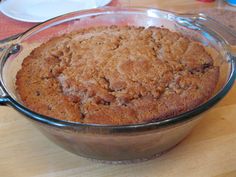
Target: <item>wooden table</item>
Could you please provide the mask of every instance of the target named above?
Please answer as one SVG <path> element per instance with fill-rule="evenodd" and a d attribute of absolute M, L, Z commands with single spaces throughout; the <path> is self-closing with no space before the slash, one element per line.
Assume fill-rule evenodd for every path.
<path fill-rule="evenodd" d="M 111 176 L 116 177 L 154 177 L 158 176 L 163 177 L 186 177 L 236 177 L 236 117 L 236 84 L 232 89 L 222 102 L 219 103 L 215 108 L 208 112 L 205 118 L 201 122 L 184 141 L 168 153 L 156 159 L 136 164 L 118 165 L 101 164 L 72 154 L 62 149 L 51 142 L 47 139 L 27 120 L 13 109 L 5 106 L 0 106 L 0 177 L 63 177 L 75 176 L 84 177 L 107 177 Z M 164 9 L 180 11 L 185 11 L 194 8 L 216 7 L 219 3 L 217 2 L 206 4 L 190 0 L 172 0 L 168 1 L 152 0 L 143 1 L 139 0 L 131 1 L 122 0 L 116 1 L 111 5 L 131 5 L 157 7 Z M 8 28 L 0 25 L 0 38 L 19 32 L 23 31 L 33 25 L 12 20 L 0 14 L 0 23 L 8 24 Z"/>

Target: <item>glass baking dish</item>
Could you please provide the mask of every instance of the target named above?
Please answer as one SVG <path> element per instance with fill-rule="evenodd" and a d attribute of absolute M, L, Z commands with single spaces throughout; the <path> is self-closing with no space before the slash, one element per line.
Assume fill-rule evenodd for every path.
<path fill-rule="evenodd" d="M 104 7 L 102 8 L 76 12 L 60 16 L 40 24 L 19 35 L 5 41 L 1 44 L 2 52 L 0 63 L 1 64 L 0 81 L 0 101 L 1 105 L 7 105 L 11 106 L 21 113 L 33 123 L 40 131 L 57 144 L 69 151 L 85 157 L 100 160 L 120 162 L 130 162 L 148 159 L 162 154 L 178 144 L 206 114 L 204 113 L 211 108 L 227 94 L 234 82 L 236 74 L 235 71 L 235 59 L 234 55 L 235 35 L 229 32 L 226 27 L 201 14 L 178 14 L 171 12 L 156 9 Z M 69 32 L 84 28 L 100 26 L 111 26 L 109 25 L 125 26 L 123 25 L 142 26 L 147 27 L 151 26 L 162 27 L 178 32 L 203 44 L 207 50 L 215 60 L 215 64 L 220 66 L 220 78 L 216 89 L 213 96 L 208 100 L 194 109 L 177 116 L 166 119 L 148 123 L 117 126 L 92 124 L 83 124 L 76 122 L 70 122 L 48 117 L 32 111 L 23 105 L 16 93 L 15 86 L 16 73 L 20 69 L 23 59 L 37 46 L 51 38 Z"/>

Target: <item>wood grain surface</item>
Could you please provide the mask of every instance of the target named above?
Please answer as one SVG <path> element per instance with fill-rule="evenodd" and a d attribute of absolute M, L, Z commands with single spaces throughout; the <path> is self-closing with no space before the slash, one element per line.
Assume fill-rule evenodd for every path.
<path fill-rule="evenodd" d="M 51 142 L 45 137 L 26 119 L 12 108 L 5 106 L 0 106 L 0 176 L 5 177 L 96 177 L 158 177 L 156 176 L 165 177 L 236 177 L 236 84 L 226 97 L 215 107 L 205 114 L 205 118 L 197 126 L 186 139 L 175 148 L 158 158 L 140 163 L 119 165 L 104 164 L 77 156 L 62 149 Z M 172 0 L 168 1 L 152 0 L 140 1 L 142 0 L 129 1 L 121 0 L 119 5 L 129 5 L 157 7 L 169 10 L 187 10 L 191 8 L 205 8 L 206 6 L 212 8 L 216 7 L 220 2 L 206 4 L 191 0 Z M 0 32 L 4 31 L 0 25 Z"/>

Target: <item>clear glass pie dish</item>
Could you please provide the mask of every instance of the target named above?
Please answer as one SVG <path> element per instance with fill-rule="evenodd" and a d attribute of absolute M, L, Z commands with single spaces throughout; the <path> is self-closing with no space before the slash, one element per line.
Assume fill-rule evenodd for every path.
<path fill-rule="evenodd" d="M 227 28 L 207 17 L 201 14 L 179 14 L 155 9 L 133 8 L 122 8 L 106 7 L 101 8 L 71 13 L 50 20 L 38 25 L 19 35 L 1 44 L 2 51 L 0 63 L 1 63 L 0 82 L 0 101 L 1 105 L 8 105 L 14 108 L 21 113 L 27 118 L 44 134 L 51 140 L 60 146 L 73 153 L 89 158 L 100 160 L 122 162 L 148 159 L 161 154 L 172 148 L 188 135 L 194 126 L 207 114 L 204 113 L 211 108 L 227 94 L 234 83 L 236 75 L 235 68 L 235 54 L 234 47 L 236 38 L 234 33 L 228 32 Z M 149 27 L 147 26 L 165 27 L 172 31 L 176 31 L 203 44 L 215 60 L 220 69 L 220 78 L 216 89 L 212 97 L 205 102 L 194 109 L 174 117 L 170 117 L 166 119 L 148 123 L 116 126 L 96 124 L 84 124 L 77 122 L 69 122 L 42 115 L 31 110 L 24 106 L 17 94 L 15 86 L 16 74 L 20 68 L 24 57 L 28 55 L 33 48 L 53 37 L 59 35 L 84 28 L 100 26 L 109 26 L 111 25 L 123 26 L 126 25 Z"/>

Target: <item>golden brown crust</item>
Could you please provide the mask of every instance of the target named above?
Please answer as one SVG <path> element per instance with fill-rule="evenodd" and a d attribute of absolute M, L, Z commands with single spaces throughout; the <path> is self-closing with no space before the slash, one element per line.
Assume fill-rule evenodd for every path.
<path fill-rule="evenodd" d="M 141 27 L 120 27 L 112 26 L 110 27 L 100 27 L 83 30 L 52 39 L 34 50 L 23 62 L 22 68 L 17 74 L 17 90 L 24 104 L 31 109 L 42 114 L 60 119 L 85 123 L 106 124 L 128 124 L 148 122 L 173 116 L 187 111 L 192 109 L 206 100 L 211 96 L 218 80 L 219 68 L 214 65 L 212 59 L 201 45 L 188 39 L 177 33 L 171 32 L 167 29 L 151 27 L 146 29 Z"/>

